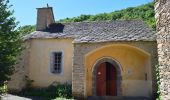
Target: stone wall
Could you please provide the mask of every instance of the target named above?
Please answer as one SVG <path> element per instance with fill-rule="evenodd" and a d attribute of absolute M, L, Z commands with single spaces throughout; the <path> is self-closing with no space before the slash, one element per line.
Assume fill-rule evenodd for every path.
<path fill-rule="evenodd" d="M 28 41 L 29 42 L 25 42 L 25 48 L 21 53 L 21 54 L 18 58 L 17 64 L 15 66 L 15 71 L 13 75 L 12 74 L 11 79 L 8 83 L 8 86 L 9 90 L 14 91 L 19 91 L 23 89 L 26 85 L 26 78 L 28 75 L 28 60 L 29 56 L 28 58 L 29 54 L 30 42 Z"/>
<path fill-rule="evenodd" d="M 160 76 L 161 80 L 160 78 L 161 83 L 160 86 L 161 96 L 161 100 L 169 100 L 170 98 L 170 0 L 155 0 L 155 9 L 156 15 L 155 15 L 157 27 L 157 32 L 158 38 L 157 36 L 158 50 L 158 56 L 159 62 Z"/>
<path fill-rule="evenodd" d="M 84 65 L 85 55 L 90 52 L 100 47 L 105 46 L 111 44 L 125 44 L 137 47 L 151 54 L 151 59 L 152 73 L 156 73 L 155 72 L 155 66 L 158 62 L 157 61 L 157 46 L 156 42 L 107 42 L 103 43 L 80 43 L 74 44 L 74 52 L 73 65 L 72 82 L 72 91 L 74 96 L 79 96 L 77 97 L 85 96 L 85 67 Z M 155 74 L 153 74 L 152 77 L 153 77 L 152 82 L 153 80 L 153 92 L 156 93 L 156 79 Z"/>

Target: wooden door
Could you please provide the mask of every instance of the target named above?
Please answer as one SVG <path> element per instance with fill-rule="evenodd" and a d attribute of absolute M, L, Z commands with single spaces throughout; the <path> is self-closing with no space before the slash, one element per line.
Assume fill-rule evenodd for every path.
<path fill-rule="evenodd" d="M 106 63 L 106 95 L 111 96 L 116 96 L 117 94 L 117 82 L 116 79 L 117 81 L 117 76 L 116 69 L 112 64 L 108 63 Z"/>
<path fill-rule="evenodd" d="M 117 77 L 116 68 L 111 64 L 106 62 L 101 64 L 100 64 L 97 70 L 96 79 L 96 92 L 97 96 L 116 96 L 117 94 L 117 83 L 116 79 L 117 81 Z"/>
<path fill-rule="evenodd" d="M 106 94 L 106 63 L 101 63 L 103 64 L 100 64 L 97 70 L 96 81 L 96 92 L 97 96 L 105 96 Z"/>

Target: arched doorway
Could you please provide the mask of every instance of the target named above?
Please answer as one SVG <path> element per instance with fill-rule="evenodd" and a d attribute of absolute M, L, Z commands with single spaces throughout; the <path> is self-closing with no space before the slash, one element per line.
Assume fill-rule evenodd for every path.
<path fill-rule="evenodd" d="M 119 63 L 115 60 L 109 57 L 105 57 L 100 59 L 96 62 L 96 63 L 93 68 L 93 95 L 100 96 L 121 96 L 122 92 L 121 83 L 122 77 L 121 75 L 122 69 Z"/>
<path fill-rule="evenodd" d="M 117 78 L 117 72 L 115 66 L 108 62 L 104 62 L 100 64 L 97 70 L 96 79 L 96 95 L 99 96 L 117 96 L 117 82 L 116 84 Z"/>

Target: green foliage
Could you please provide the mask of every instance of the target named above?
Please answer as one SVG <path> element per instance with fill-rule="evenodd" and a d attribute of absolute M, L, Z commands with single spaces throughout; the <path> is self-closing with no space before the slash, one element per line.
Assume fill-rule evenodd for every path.
<path fill-rule="evenodd" d="M 57 97 L 61 97 L 70 98 L 72 97 L 72 89 L 71 85 L 66 83 L 67 84 L 58 84 L 56 87 L 56 93 Z"/>
<path fill-rule="evenodd" d="M 50 99 L 63 98 L 68 98 L 66 99 L 72 98 L 72 95 L 71 84 L 64 83 L 66 84 L 59 84 L 55 86 L 51 86 L 47 88 L 41 88 L 37 89 L 33 88 L 27 88 L 19 93 L 18 94 L 18 95 L 25 96 L 29 96 L 34 97 L 32 96 L 37 97 L 42 97 L 48 99 L 52 100 Z"/>
<path fill-rule="evenodd" d="M 7 84 L 5 82 L 5 84 L 0 86 L 0 94 L 7 93 L 8 89 L 7 88 Z"/>
<path fill-rule="evenodd" d="M 27 25 L 23 26 L 18 28 L 18 29 L 21 34 L 24 35 L 30 34 L 31 32 L 35 31 L 35 26 L 33 25 Z"/>
<path fill-rule="evenodd" d="M 16 57 L 18 56 L 22 49 L 21 45 L 22 41 L 21 38 L 21 34 L 16 30 L 17 23 L 15 22 L 15 18 L 12 16 L 14 12 L 9 10 L 11 6 L 7 4 L 10 2 L 7 0 L 0 0 L 0 86 L 2 86 L 4 82 L 10 79 L 10 75 L 12 75 L 14 71 L 14 66 L 17 62 L 16 63 L 17 58 Z"/>
<path fill-rule="evenodd" d="M 154 10 L 154 3 L 152 3 L 154 2 L 150 3 L 136 7 L 130 7 L 126 9 L 121 10 L 112 12 L 110 13 L 103 13 L 95 15 L 83 15 L 76 17 L 63 19 L 58 21 L 61 22 L 67 23 L 70 22 L 74 22 L 91 21 L 96 21 L 113 20 L 124 20 L 139 19 L 145 21 L 146 23 L 147 24 L 154 29 L 156 29 L 156 25 L 154 15 L 155 15 Z"/>
<path fill-rule="evenodd" d="M 67 22 L 65 23 L 73 22 L 77 22 L 88 21 L 90 19 L 91 15 L 79 15 L 81 16 L 70 18 L 62 19 L 58 22 Z"/>
<path fill-rule="evenodd" d="M 55 87 L 53 88 L 39 88 L 37 89 L 33 88 L 29 88 L 25 89 L 19 93 L 18 94 L 18 95 L 23 96 L 37 97 L 50 98 L 54 99 L 56 96 L 55 90 L 56 92 Z"/>

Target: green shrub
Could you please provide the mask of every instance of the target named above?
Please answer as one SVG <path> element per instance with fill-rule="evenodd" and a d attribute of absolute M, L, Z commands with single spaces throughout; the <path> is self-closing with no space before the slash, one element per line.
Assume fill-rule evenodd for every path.
<path fill-rule="evenodd" d="M 28 88 L 24 89 L 24 90 L 17 94 L 17 95 L 28 96 L 42 97 L 48 99 L 55 99 L 59 97 L 60 98 L 68 98 L 66 99 L 72 98 L 72 93 L 71 84 L 66 83 L 64 84 L 59 84 L 50 86 L 47 88 L 30 88 L 32 87 Z"/>
<path fill-rule="evenodd" d="M 4 93 L 7 93 L 8 89 L 7 88 L 7 83 L 6 82 L 2 84 L 0 84 L 0 95 Z"/>
<path fill-rule="evenodd" d="M 56 87 L 56 93 L 57 97 L 71 98 L 72 96 L 72 88 L 70 84 L 66 83 L 64 84 L 58 84 Z"/>

